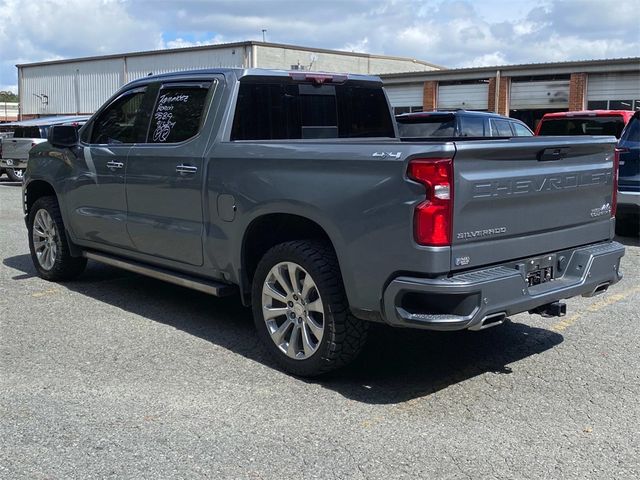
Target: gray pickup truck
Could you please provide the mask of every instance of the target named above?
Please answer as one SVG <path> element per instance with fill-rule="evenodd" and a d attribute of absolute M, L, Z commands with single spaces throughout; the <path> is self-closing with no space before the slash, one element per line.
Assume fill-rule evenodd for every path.
<path fill-rule="evenodd" d="M 49 141 L 31 149 L 24 185 L 24 210 L 32 259 L 39 276 L 52 281 L 68 280 L 80 274 L 90 259 L 216 295 L 238 294 L 252 309 L 258 334 L 281 368 L 296 375 L 318 375 L 346 364 L 356 356 L 364 344 L 369 322 L 385 322 L 391 326 L 440 330 L 481 329 L 501 324 L 507 316 L 522 312 L 561 316 L 567 311 L 562 299 L 600 293 L 622 278 L 619 267 L 625 249 L 613 240 L 616 195 L 614 137 L 477 139 L 441 139 L 419 143 L 401 142 L 380 80 L 376 77 L 259 70 L 217 69 L 146 77 L 124 86 L 79 131 L 65 126 L 50 128 Z"/>

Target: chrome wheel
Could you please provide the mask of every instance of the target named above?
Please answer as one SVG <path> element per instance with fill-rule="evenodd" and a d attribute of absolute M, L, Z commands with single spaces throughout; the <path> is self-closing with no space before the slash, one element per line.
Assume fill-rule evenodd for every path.
<path fill-rule="evenodd" d="M 317 350 L 323 338 L 325 322 L 324 307 L 316 284 L 309 273 L 300 266 L 292 262 L 283 262 L 276 264 L 269 272 L 262 287 L 262 309 L 263 317 L 272 340 L 280 350 L 292 359 L 303 360 L 312 356 Z"/>
<path fill-rule="evenodd" d="M 22 169 L 13 169 L 13 173 L 16 178 L 20 180 L 22 180 L 24 176 L 24 170 Z"/>
<path fill-rule="evenodd" d="M 51 216 L 48 211 L 44 209 L 40 209 L 35 213 L 32 230 L 33 245 L 37 259 L 41 267 L 45 270 L 52 270 L 58 255 L 57 232 L 55 224 Z"/>

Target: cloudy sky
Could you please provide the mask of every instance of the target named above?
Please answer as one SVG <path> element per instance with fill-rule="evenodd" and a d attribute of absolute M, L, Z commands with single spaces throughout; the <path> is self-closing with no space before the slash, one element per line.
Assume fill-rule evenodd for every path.
<path fill-rule="evenodd" d="M 55 59 L 246 40 L 261 40 L 265 28 L 267 41 L 317 47 L 412 57 L 449 67 L 456 67 L 640 56 L 640 0 L 273 0 L 262 0 L 0 0 L 0 89 L 18 90 L 15 64 Z"/>

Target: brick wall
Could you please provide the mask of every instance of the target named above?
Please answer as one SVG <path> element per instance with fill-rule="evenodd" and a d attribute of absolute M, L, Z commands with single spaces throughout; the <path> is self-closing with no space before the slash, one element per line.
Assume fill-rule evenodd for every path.
<path fill-rule="evenodd" d="M 437 89 L 438 81 L 425 81 L 423 89 L 423 110 L 426 111 L 433 110 L 437 108 Z"/>
<path fill-rule="evenodd" d="M 489 79 L 488 92 L 488 111 L 508 116 L 509 114 L 509 97 L 510 77 L 501 76 L 500 81 L 498 101 L 498 105 L 496 107 L 496 98 L 495 94 L 496 90 L 496 78 L 494 77 Z"/>
<path fill-rule="evenodd" d="M 572 73 L 570 77 L 569 92 L 569 111 L 577 111 L 585 109 L 586 86 L 587 80 L 587 73 Z"/>

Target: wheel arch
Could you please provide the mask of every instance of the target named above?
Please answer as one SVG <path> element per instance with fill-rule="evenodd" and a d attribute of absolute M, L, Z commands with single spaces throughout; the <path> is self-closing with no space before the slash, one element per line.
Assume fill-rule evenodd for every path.
<path fill-rule="evenodd" d="M 266 213 L 256 217 L 250 222 L 245 230 L 241 244 L 241 257 L 240 287 L 243 301 L 248 306 L 251 302 L 251 286 L 256 269 L 260 260 L 269 249 L 281 243 L 296 240 L 321 240 L 327 243 L 338 258 L 336 246 L 326 229 L 317 221 L 299 214 L 279 212 L 280 213 Z"/>
<path fill-rule="evenodd" d="M 25 210 L 25 213 L 28 214 L 35 201 L 40 198 L 46 196 L 54 196 L 60 204 L 58 195 L 54 187 L 50 182 L 40 179 L 35 179 L 25 185 L 23 198 Z"/>
<path fill-rule="evenodd" d="M 58 204 L 65 227 L 65 237 L 71 256 L 76 257 L 82 256 L 82 252 L 70 239 L 69 231 L 65 217 L 65 213 L 62 205 L 60 201 L 60 196 L 53 186 L 51 182 L 41 179 L 34 179 L 29 181 L 29 183 L 25 184 L 23 192 L 23 197 L 25 216 L 25 220 L 26 220 L 33 205 L 39 198 L 50 196 L 54 196 Z"/>

